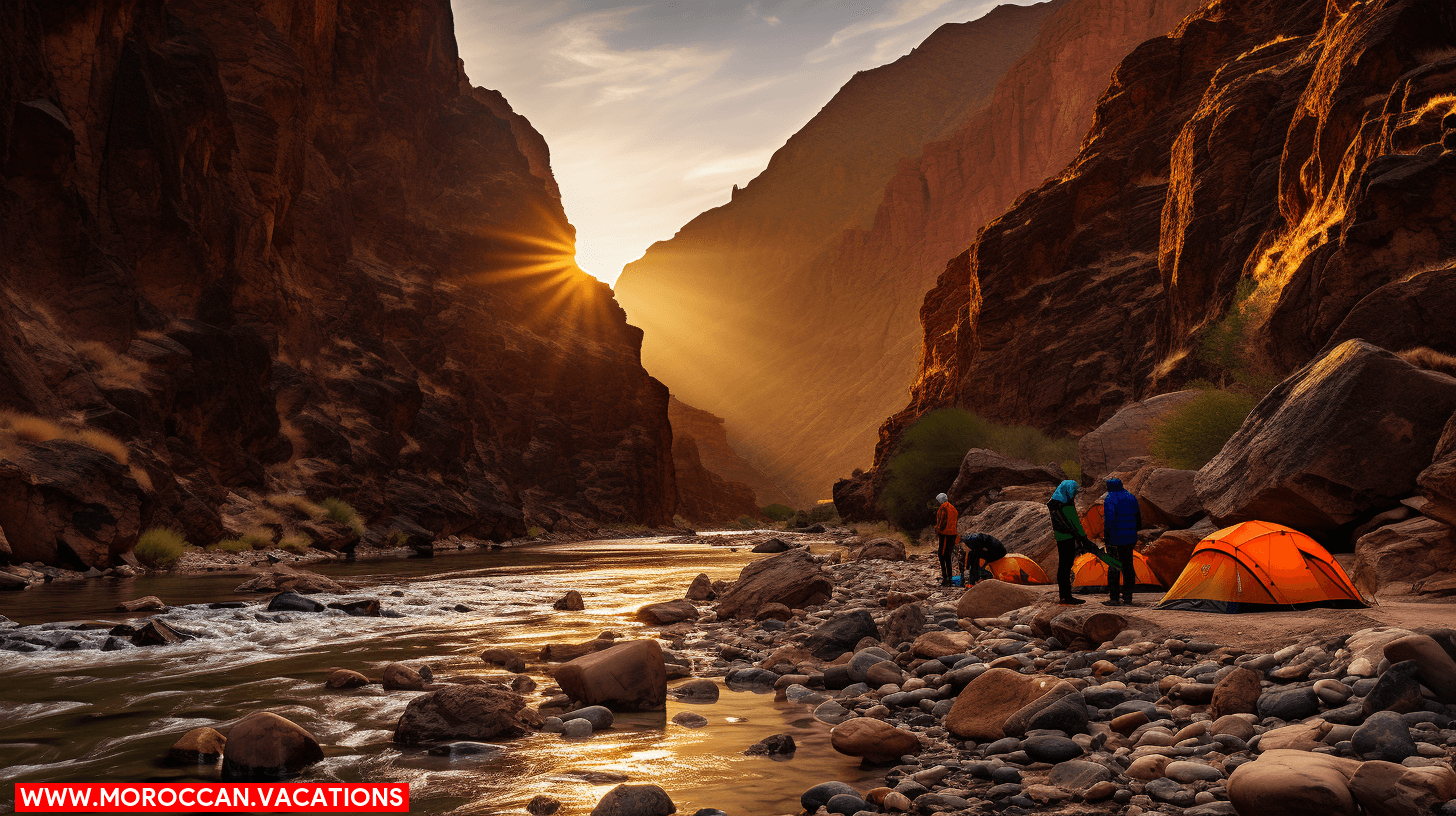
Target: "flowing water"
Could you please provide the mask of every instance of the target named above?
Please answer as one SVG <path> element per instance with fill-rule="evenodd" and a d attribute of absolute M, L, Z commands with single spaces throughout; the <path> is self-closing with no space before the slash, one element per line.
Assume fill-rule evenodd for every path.
<path fill-rule="evenodd" d="M 320 739 L 327 756 L 299 781 L 410 782 L 411 813 L 519 813 L 534 795 L 545 794 L 564 802 L 563 813 L 586 813 L 615 783 L 590 774 L 605 772 L 666 788 L 683 815 L 708 806 L 741 815 L 799 812 L 798 795 L 812 784 L 836 778 L 866 790 L 873 775 L 829 747 L 828 726 L 813 719 L 806 706 L 724 688 L 716 704 L 667 703 L 666 711 L 619 715 L 613 728 L 576 743 L 545 733 L 502 742 L 500 752 L 451 759 L 393 745 L 393 726 L 415 692 L 384 692 L 377 686 L 332 693 L 322 683 L 335 668 L 354 669 L 376 679 L 390 661 L 424 661 L 438 677 L 501 674 L 477 658 L 486 646 L 505 645 L 524 653 L 543 699 L 551 666 L 532 659 L 543 644 L 586 641 L 607 630 L 627 637 L 648 635 L 632 616 L 645 603 L 679 598 L 696 573 L 730 581 L 752 557 L 742 549 L 652 538 L 534 546 L 416 560 L 375 560 L 318 566 L 317 571 L 362 587 L 338 599 L 378 597 L 401 617 L 356 618 L 338 612 L 262 614 L 258 596 L 236 596 L 237 575 L 168 576 L 49 585 L 0 596 L 0 613 L 22 623 L 125 619 L 111 610 L 120 601 L 153 594 L 176 607 L 164 617 L 176 627 L 201 636 L 181 645 L 112 651 L 46 651 L 28 654 L 0 651 L 0 783 L 217 780 L 218 768 L 174 767 L 164 757 L 179 735 L 202 725 L 225 730 L 246 713 L 266 708 L 298 722 Z M 791 733 L 799 747 L 787 762 L 744 756 L 745 748 L 774 733 Z M 582 612 L 557 612 L 550 605 L 568 589 L 580 590 L 588 607 Z M 709 725 L 691 730 L 668 721 L 682 709 L 707 716 Z M 248 608 L 211 610 L 205 604 L 229 599 L 254 602 Z M 0 811 L 13 809 L 14 786 L 0 786 Z M 684 646 L 696 657 L 694 634 Z"/>

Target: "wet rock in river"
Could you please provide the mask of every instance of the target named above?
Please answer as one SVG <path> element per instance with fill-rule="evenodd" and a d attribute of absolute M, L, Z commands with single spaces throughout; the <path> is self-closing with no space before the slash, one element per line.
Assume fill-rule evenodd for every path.
<path fill-rule="evenodd" d="M 569 590 L 564 596 L 556 601 L 553 605 L 553 609 L 560 611 L 580 611 L 584 609 L 584 602 L 579 592 L 575 590 Z"/>
<path fill-rule="evenodd" d="M 719 699 L 720 691 L 717 683 L 708 679 L 695 679 L 673 688 L 671 692 L 674 698 L 684 702 L 695 703 L 708 703 L 715 702 Z"/>
<path fill-rule="evenodd" d="M 166 605 L 156 596 L 144 596 L 144 597 L 121 603 L 116 606 L 116 612 L 163 611 L 167 609 Z"/>
<path fill-rule="evenodd" d="M 427 681 L 418 670 L 402 663 L 394 662 L 385 666 L 382 677 L 384 690 L 420 690 L 424 688 Z"/>
<path fill-rule="evenodd" d="M 592 705 L 604 705 L 617 710 L 630 711 L 656 708 L 663 705 L 666 699 L 666 672 L 661 648 L 655 640 L 628 641 L 597 653 L 582 656 L 556 669 L 555 679 L 565 693 L 577 700 Z"/>
<path fill-rule="evenodd" d="M 473 741 L 455 741 L 429 748 L 428 754 L 435 756 L 458 757 L 463 756 L 492 756 L 502 753 L 504 749 L 501 746 L 489 743 Z"/>
<path fill-rule="evenodd" d="M 264 781 L 294 777 L 306 767 L 323 759 L 321 747 L 312 734 L 302 727 L 276 714 L 260 711 L 247 715 L 228 733 L 223 753 L 222 777 L 229 780 Z"/>
<path fill-rule="evenodd" d="M 413 745 L 425 742 L 460 740 L 485 741 L 519 736 L 541 722 L 540 716 L 530 709 L 525 698 L 511 692 L 490 686 L 452 685 L 440 690 L 421 695 L 411 700 L 397 723 L 393 741 L 400 744 Z"/>
<path fill-rule="evenodd" d="M 285 611 L 314 613 L 323 611 L 326 607 L 322 604 L 293 591 L 285 591 L 277 594 L 270 600 L 266 611 L 271 612 Z"/>
<path fill-rule="evenodd" d="M 369 681 L 367 677 L 359 672 L 345 669 L 337 669 L 330 674 L 325 684 L 327 688 L 338 690 L 357 688 L 368 685 Z"/>
<path fill-rule="evenodd" d="M 884 721 L 867 717 L 859 717 L 842 722 L 831 730 L 831 745 L 836 751 L 849 756 L 860 757 L 869 762 L 882 763 L 897 762 L 901 756 L 919 754 L 921 749 L 920 742 L 914 733 L 894 726 Z"/>
<path fill-rule="evenodd" d="M 797 746 L 792 736 L 788 734 L 774 734 L 750 746 L 744 753 L 753 756 L 787 756 L 795 753 Z"/>
<path fill-rule="evenodd" d="M 563 662 L 572 660 L 591 653 L 608 649 L 614 646 L 616 635 L 609 632 L 603 632 L 596 640 L 575 644 L 549 644 L 542 648 L 539 654 L 539 659 L 550 662 Z"/>
<path fill-rule="evenodd" d="M 484 650 L 479 657 L 487 664 L 502 666 L 507 672 L 518 673 L 524 671 L 526 665 L 523 657 L 513 649 L 502 647 L 495 647 Z"/>
<path fill-rule="evenodd" d="M 743 569 L 737 581 L 719 593 L 718 617 L 721 621 L 734 617 L 751 618 L 766 604 L 776 602 L 791 608 L 804 608 L 815 605 L 829 599 L 833 589 L 832 581 L 817 559 L 804 548 L 795 548 L 783 553 L 754 561 Z"/>
<path fill-rule="evenodd" d="M 165 622 L 159 619 L 153 619 L 143 626 L 132 636 L 131 641 L 134 646 L 171 645 L 192 639 L 192 636 L 178 631 Z"/>
<path fill-rule="evenodd" d="M 17 591 L 27 589 L 30 582 L 26 579 L 8 572 L 0 571 L 0 591 Z"/>
<path fill-rule="evenodd" d="M 751 549 L 751 552 L 759 554 L 773 554 L 782 553 L 787 551 L 792 548 L 788 543 L 779 538 L 771 538 L 758 544 Z"/>
<path fill-rule="evenodd" d="M 661 787 L 654 785 L 624 785 L 614 788 L 605 795 L 591 812 L 591 816 L 669 816 L 676 812 L 676 807 L 668 795 Z"/>
<path fill-rule="evenodd" d="M 551 816 L 559 811 L 561 807 L 561 803 L 557 800 L 547 796 L 541 795 L 537 795 L 530 800 L 526 806 L 527 811 L 533 816 Z"/>
<path fill-rule="evenodd" d="M 363 617 L 378 617 L 381 613 L 381 606 L 378 599 L 366 599 L 357 601 L 339 602 L 334 602 L 327 604 L 328 608 L 337 609 L 350 616 Z"/>
<path fill-rule="evenodd" d="M 168 758 L 175 762 L 186 764 L 214 764 L 221 758 L 227 740 L 221 733 L 210 727 L 200 727 L 188 731 L 169 749 Z"/>
<path fill-rule="evenodd" d="M 672 722 L 687 728 L 700 728 L 708 724 L 708 718 L 694 712 L 683 711 L 673 716 Z"/>
<path fill-rule="evenodd" d="M 664 626 L 683 621 L 695 621 L 699 617 L 697 609 L 689 600 L 675 600 L 666 602 L 654 603 L 641 607 L 637 612 L 636 616 L 637 620 L 648 625 Z"/>
<path fill-rule="evenodd" d="M 561 730 L 561 734 L 564 739 L 573 740 L 579 740 L 588 738 L 592 736 L 595 730 L 589 720 L 577 719 L 569 721 L 563 721 Z"/>
<path fill-rule="evenodd" d="M 614 722 L 614 716 L 611 710 L 603 706 L 593 705 L 570 711 L 560 715 L 560 719 L 565 723 L 575 719 L 584 719 L 591 723 L 593 729 L 600 730 L 611 727 Z"/>
<path fill-rule="evenodd" d="M 716 596 L 712 583 L 705 573 L 700 573 L 694 578 L 685 595 L 686 599 L 692 601 L 712 601 Z"/>
<path fill-rule="evenodd" d="M 834 796 L 843 795 L 859 796 L 853 787 L 843 782 L 833 781 L 815 785 L 804 792 L 801 796 L 800 801 L 804 811 L 811 814 L 817 812 L 819 808 L 827 804 Z"/>

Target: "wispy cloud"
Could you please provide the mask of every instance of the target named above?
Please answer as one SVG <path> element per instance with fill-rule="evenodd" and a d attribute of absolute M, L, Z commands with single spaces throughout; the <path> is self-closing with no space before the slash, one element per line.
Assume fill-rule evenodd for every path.
<path fill-rule="evenodd" d="M 825 45 L 810 53 L 805 59 L 809 62 L 820 62 L 831 58 L 844 44 L 870 34 L 898 29 L 939 11 L 952 0 L 899 0 L 890 5 L 880 14 L 870 19 L 857 22 L 836 31 Z"/>
<path fill-rule="evenodd" d="M 645 5 L 601 11 L 569 18 L 559 25 L 551 52 L 564 76 L 549 85 L 558 88 L 583 87 L 594 90 L 596 105 L 639 97 L 667 97 L 680 93 L 712 76 L 733 55 L 733 49 L 725 47 L 711 48 L 700 46 L 660 46 L 649 48 L 615 48 L 607 43 L 608 36 L 629 30 L 631 18 L 645 10 Z"/>
<path fill-rule="evenodd" d="M 685 180 L 707 179 L 728 176 L 740 177 L 747 173 L 760 170 L 765 167 L 773 151 L 770 147 L 733 155 L 720 157 L 697 165 L 688 170 L 684 175 Z"/>

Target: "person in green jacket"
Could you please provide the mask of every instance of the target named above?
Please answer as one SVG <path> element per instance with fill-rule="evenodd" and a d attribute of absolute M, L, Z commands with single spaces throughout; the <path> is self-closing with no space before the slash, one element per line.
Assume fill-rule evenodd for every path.
<path fill-rule="evenodd" d="M 1083 604 L 1083 600 L 1075 598 L 1072 593 L 1071 579 L 1074 557 L 1078 551 L 1093 551 L 1095 547 L 1087 536 L 1081 524 L 1074 502 L 1078 484 L 1072 480 L 1064 480 L 1058 486 L 1048 504 L 1054 536 L 1057 545 L 1059 561 L 1057 575 L 1061 603 L 1071 605 Z"/>

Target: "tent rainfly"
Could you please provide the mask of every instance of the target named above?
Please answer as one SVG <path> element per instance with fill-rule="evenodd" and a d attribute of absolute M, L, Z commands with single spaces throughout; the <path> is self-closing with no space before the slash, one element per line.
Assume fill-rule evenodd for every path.
<path fill-rule="evenodd" d="M 1109 565 L 1091 553 L 1083 553 L 1075 558 L 1073 565 L 1072 583 L 1074 592 L 1082 593 L 1108 590 Z M 1134 551 L 1134 590 L 1142 592 L 1164 589 L 1151 569 L 1146 556 L 1140 552 Z"/>
<path fill-rule="evenodd" d="M 1247 521 L 1219 530 L 1200 541 L 1178 579 L 1155 608 L 1230 613 L 1315 608 L 1356 608 L 1368 606 L 1349 578 L 1327 550 L 1305 534 L 1284 526 L 1264 521 Z"/>

